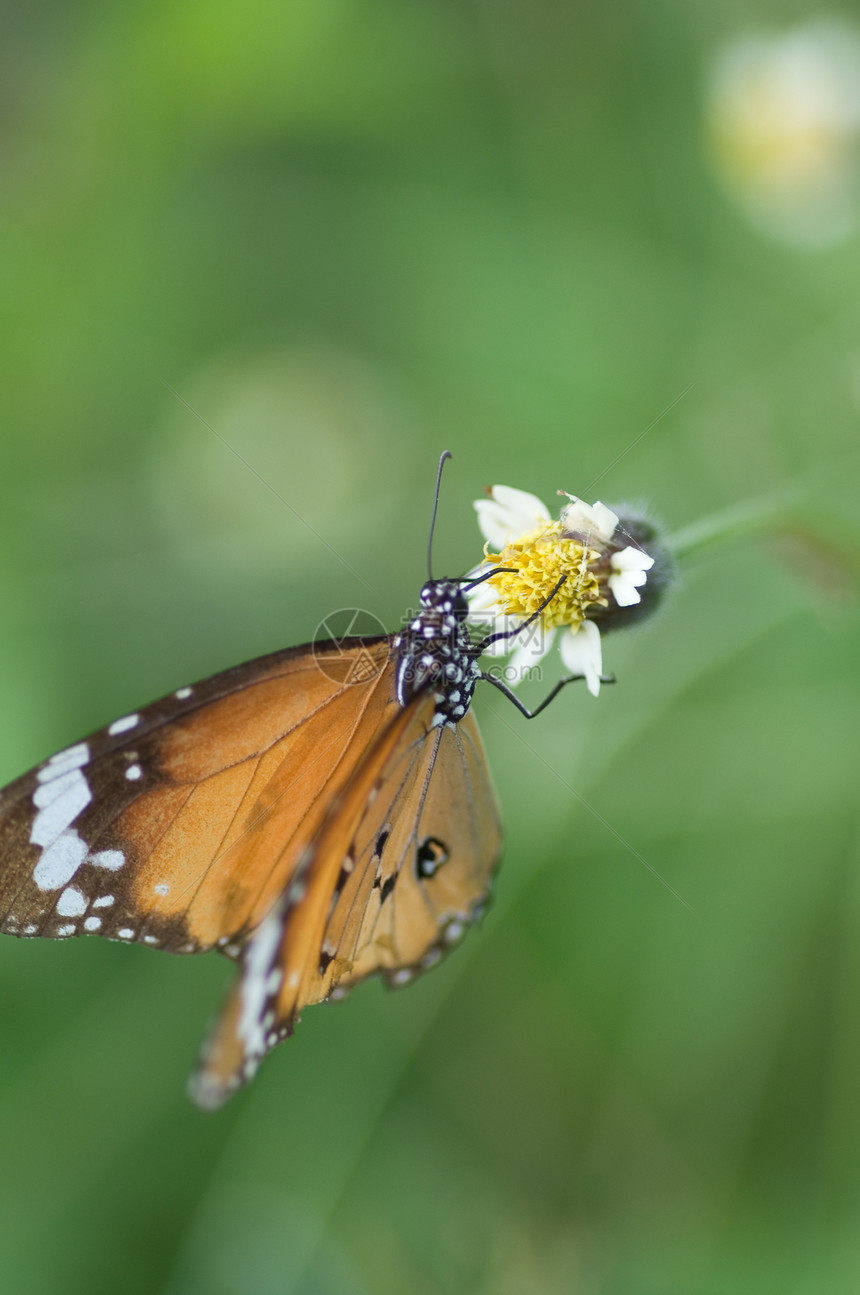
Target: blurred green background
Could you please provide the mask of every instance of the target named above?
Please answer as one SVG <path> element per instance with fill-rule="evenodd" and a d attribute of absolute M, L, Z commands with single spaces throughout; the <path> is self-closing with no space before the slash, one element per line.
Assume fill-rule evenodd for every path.
<path fill-rule="evenodd" d="M 619 684 L 595 700 L 573 689 L 531 726 L 494 694 L 476 701 L 508 828 L 495 908 L 444 966 L 401 994 L 366 985 L 343 1006 L 312 1010 L 247 1091 L 214 1117 L 190 1107 L 183 1083 L 231 970 L 219 957 L 176 959 L 96 941 L 0 943 L 0 1246 L 4 1290 L 179 1295 L 692 1295 L 845 1292 L 860 1290 L 860 885 L 855 790 L 858 753 L 857 436 L 860 389 L 860 243 L 850 234 L 825 248 L 798 248 L 753 226 L 714 171 L 706 124 L 708 75 L 717 51 L 753 23 L 790 24 L 808 11 L 792 3 L 558 5 L 376 0 L 171 0 L 149 3 L 19 6 L 2 41 L 2 441 L 0 445 L 0 781 L 150 698 L 257 654 L 307 639 L 330 610 L 360 604 L 394 628 L 421 586 L 434 463 L 441 448 L 453 450 L 439 514 L 437 569 L 463 571 L 481 552 L 470 501 L 490 482 L 646 504 L 673 528 L 800 481 L 797 515 L 767 538 L 726 544 L 685 565 L 680 590 L 659 620 L 604 647 Z"/>

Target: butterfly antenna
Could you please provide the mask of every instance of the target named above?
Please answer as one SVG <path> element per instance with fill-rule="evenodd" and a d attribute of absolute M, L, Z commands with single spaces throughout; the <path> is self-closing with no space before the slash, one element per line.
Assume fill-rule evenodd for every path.
<path fill-rule="evenodd" d="M 438 464 L 433 507 L 428 544 L 428 579 L 432 582 L 432 548 L 440 489 L 442 472 L 445 461 L 451 457 L 451 451 L 445 450 L 440 456 Z"/>

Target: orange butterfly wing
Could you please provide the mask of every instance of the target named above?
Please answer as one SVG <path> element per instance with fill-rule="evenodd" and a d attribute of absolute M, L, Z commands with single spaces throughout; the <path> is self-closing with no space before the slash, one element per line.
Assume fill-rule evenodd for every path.
<path fill-rule="evenodd" d="M 255 1071 L 265 1053 L 290 1033 L 303 1006 L 340 994 L 373 973 L 381 973 L 392 984 L 401 984 L 435 963 L 482 912 L 500 851 L 501 833 L 495 799 L 475 719 L 470 713 L 457 725 L 433 726 L 434 698 L 424 693 L 392 718 L 331 807 L 300 860 L 291 884 L 246 945 L 241 976 L 225 1004 L 192 1085 L 192 1096 L 204 1107 L 218 1106 Z"/>
<path fill-rule="evenodd" d="M 88 933 L 150 944 L 177 952 L 201 951 L 219 945 L 231 954 L 271 908 L 289 880 L 301 852 L 316 833 L 332 798 L 344 787 L 378 731 L 401 711 L 394 697 L 389 638 L 293 648 L 235 668 L 167 697 L 52 758 L 0 792 L 0 929 L 13 935 L 63 937 Z"/>

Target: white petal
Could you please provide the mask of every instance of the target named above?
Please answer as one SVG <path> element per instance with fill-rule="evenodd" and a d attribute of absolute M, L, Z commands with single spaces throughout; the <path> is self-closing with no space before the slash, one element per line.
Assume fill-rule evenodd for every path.
<path fill-rule="evenodd" d="M 608 579 L 609 587 L 618 606 L 631 606 L 641 602 L 641 597 L 637 590 L 647 582 L 647 571 L 654 565 L 654 559 L 631 545 L 613 556 L 611 565 L 613 570 Z"/>
<path fill-rule="evenodd" d="M 507 513 L 491 499 L 482 499 L 474 501 L 474 505 L 480 530 L 484 538 L 496 551 L 500 551 L 505 547 L 505 543 L 510 530 L 507 518 Z"/>
<path fill-rule="evenodd" d="M 515 632 L 523 623 L 524 618 L 519 615 L 508 615 L 499 613 L 491 624 L 485 622 L 487 634 L 505 633 L 506 637 L 502 638 L 491 644 L 485 649 L 486 653 L 493 656 L 500 656 L 518 652 L 523 654 L 523 660 L 527 656 L 530 664 L 533 664 L 544 656 L 555 635 L 555 629 L 546 629 L 537 621 L 523 628 L 519 634 Z"/>
<path fill-rule="evenodd" d="M 473 589 L 465 591 L 470 609 L 470 617 L 477 613 L 483 613 L 497 605 L 498 595 L 498 590 L 488 583 L 484 582 Z"/>
<path fill-rule="evenodd" d="M 618 523 L 618 516 L 598 500 L 593 506 L 587 504 L 576 496 L 567 495 L 571 502 L 562 510 L 561 519 L 566 529 L 581 532 L 603 540 L 609 540 L 614 533 Z"/>
<path fill-rule="evenodd" d="M 599 694 L 602 665 L 602 653 L 599 628 L 594 622 L 585 620 L 577 628 L 571 627 L 561 636 L 560 651 L 565 667 L 573 674 L 585 676 L 588 689 L 595 697 Z"/>
<path fill-rule="evenodd" d="M 538 664 L 544 657 L 550 649 L 556 636 L 556 628 L 550 628 L 532 640 L 517 647 L 505 669 L 505 682 L 512 686 L 516 686 L 526 677 L 530 669 Z"/>
<path fill-rule="evenodd" d="M 641 601 L 641 596 L 636 588 L 637 584 L 645 583 L 644 574 L 642 579 L 638 581 L 632 578 L 632 573 L 610 574 L 608 585 L 617 605 L 623 607 L 635 605 Z"/>
<path fill-rule="evenodd" d="M 505 629 L 514 629 L 517 622 L 510 616 L 506 616 L 494 607 L 488 607 L 485 611 L 478 607 L 473 611 L 469 612 L 469 624 L 482 638 L 499 633 Z M 499 644 L 493 644 L 486 650 L 496 658 L 510 650 L 510 646 L 504 638 L 500 638 Z"/>
<path fill-rule="evenodd" d="M 498 550 L 503 549 L 508 538 L 534 529 L 543 522 L 550 521 L 548 509 L 536 496 L 507 486 L 497 485 L 491 488 L 491 497 L 474 501 L 480 528 L 485 539 Z"/>
<path fill-rule="evenodd" d="M 610 509 L 600 501 L 596 501 L 592 507 L 600 537 L 607 540 L 612 538 L 618 524 L 618 516 Z"/>
<path fill-rule="evenodd" d="M 502 656 L 511 652 L 516 645 L 517 635 L 511 634 L 522 622 L 522 617 L 500 614 L 494 618 L 492 624 L 485 625 L 487 634 L 503 632 L 511 636 L 499 640 L 489 645 L 485 650 L 491 656 Z"/>
<path fill-rule="evenodd" d="M 611 566 L 616 571 L 634 570 L 649 571 L 654 564 L 654 558 L 634 546 L 628 546 L 612 556 Z"/>
<path fill-rule="evenodd" d="M 539 524 L 550 520 L 549 510 L 539 498 L 530 493 L 502 485 L 492 486 L 492 496 L 495 501 L 507 509 L 513 524 L 521 530 L 533 529 Z"/>

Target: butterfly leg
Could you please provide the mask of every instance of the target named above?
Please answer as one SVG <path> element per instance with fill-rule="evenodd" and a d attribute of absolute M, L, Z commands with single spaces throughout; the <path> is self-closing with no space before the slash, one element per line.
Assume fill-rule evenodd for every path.
<path fill-rule="evenodd" d="M 474 579 L 464 578 L 467 582 L 462 584 L 462 591 L 467 592 L 495 576 L 500 574 L 509 573 L 516 574 L 517 568 L 512 568 L 496 567 Z"/>
<path fill-rule="evenodd" d="M 586 675 L 573 675 L 562 678 L 553 688 L 544 700 L 533 710 L 528 709 L 506 684 L 493 674 L 481 672 L 479 678 L 491 683 L 528 719 L 536 718 L 555 698 L 568 683 L 584 679 Z M 600 676 L 600 682 L 604 684 L 610 684 L 615 682 L 615 676 Z"/>
<path fill-rule="evenodd" d="M 498 641 L 516 636 L 533 624 L 559 591 L 568 577 L 565 573 L 557 582 L 549 594 L 535 611 L 519 625 L 510 630 L 498 631 L 486 637 L 476 647 L 479 654 L 483 653 L 490 645 Z"/>

